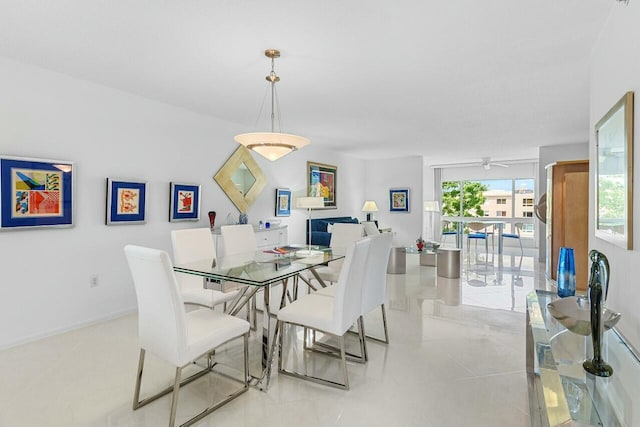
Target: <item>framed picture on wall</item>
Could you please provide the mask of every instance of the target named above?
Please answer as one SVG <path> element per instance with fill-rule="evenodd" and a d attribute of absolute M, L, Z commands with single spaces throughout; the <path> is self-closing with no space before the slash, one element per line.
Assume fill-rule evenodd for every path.
<path fill-rule="evenodd" d="M 289 189 L 285 189 L 278 188 L 276 191 L 276 210 L 275 215 L 278 217 L 283 217 L 290 216 L 291 210 L 291 192 Z"/>
<path fill-rule="evenodd" d="M 75 166 L 73 162 L 66 161 L 0 156 L 0 230 L 42 227 L 69 227 L 73 226 Z"/>
<path fill-rule="evenodd" d="M 146 203 L 147 183 L 143 181 L 107 178 L 106 225 L 123 224 L 144 224 L 146 221 Z"/>
<path fill-rule="evenodd" d="M 182 184 L 170 182 L 170 205 L 169 222 L 190 221 L 198 221 L 200 216 L 200 186 L 195 184 Z"/>
<path fill-rule="evenodd" d="M 337 209 L 337 166 L 311 162 L 307 161 L 307 195 L 311 197 L 324 197 L 324 209 Z"/>
<path fill-rule="evenodd" d="M 389 208 L 390 212 L 409 212 L 410 201 L 409 198 L 409 188 L 401 188 L 397 189 L 389 189 Z"/>

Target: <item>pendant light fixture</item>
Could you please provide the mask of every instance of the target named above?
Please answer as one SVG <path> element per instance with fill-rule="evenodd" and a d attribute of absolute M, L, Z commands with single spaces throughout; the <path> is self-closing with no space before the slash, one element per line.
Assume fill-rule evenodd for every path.
<path fill-rule="evenodd" d="M 234 137 L 235 141 L 245 146 L 249 149 L 272 161 L 274 161 L 284 156 L 309 144 L 310 140 L 304 137 L 296 135 L 277 132 L 275 130 L 275 109 L 277 101 L 277 97 L 275 89 L 275 84 L 281 79 L 276 74 L 274 69 L 275 59 L 280 57 L 280 51 L 275 49 L 269 49 L 265 51 L 265 56 L 271 59 L 271 71 L 266 79 L 271 86 L 271 132 L 256 132 L 239 134 Z"/>

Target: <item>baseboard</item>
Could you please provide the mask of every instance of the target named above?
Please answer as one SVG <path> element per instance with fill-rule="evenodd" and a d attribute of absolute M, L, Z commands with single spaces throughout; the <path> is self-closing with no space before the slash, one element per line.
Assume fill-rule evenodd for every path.
<path fill-rule="evenodd" d="M 29 336 L 12 342 L 0 344 L 0 351 L 26 344 L 42 339 L 90 326 L 110 320 L 129 315 L 137 312 L 137 306 L 134 307 L 111 313 L 92 319 L 76 323 L 72 325 Z"/>

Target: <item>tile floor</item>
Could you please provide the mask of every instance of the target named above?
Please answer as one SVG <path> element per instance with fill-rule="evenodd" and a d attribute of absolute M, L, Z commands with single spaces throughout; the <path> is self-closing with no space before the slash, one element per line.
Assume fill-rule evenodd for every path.
<path fill-rule="evenodd" d="M 253 388 L 195 425 L 200 426 L 368 426 L 417 426 L 426 427 L 469 426 L 529 426 L 527 387 L 525 372 L 525 295 L 536 287 L 544 287 L 544 270 L 533 251 L 520 258 L 520 251 L 511 252 L 507 249 L 502 268 L 488 267 L 479 260 L 464 261 L 461 280 L 436 278 L 435 268 L 418 266 L 418 256 L 408 256 L 406 275 L 388 275 L 388 299 L 387 310 L 391 339 L 391 345 L 369 343 L 370 362 L 365 365 L 349 363 L 350 391 L 342 391 L 274 374 L 270 389 L 266 393 Z M 168 396 L 132 412 L 131 403 L 138 355 L 136 315 L 131 315 L 0 352 L 0 427 L 46 426 L 83 427 L 142 426 L 163 426 L 167 424 L 170 400 Z M 177 421 L 182 422 L 205 406 L 214 389 L 226 386 L 226 380 L 208 376 L 182 389 Z M 172 381 L 173 369 L 152 357 L 147 361 L 143 391 L 167 385 Z M 314 369 L 328 374 L 338 366 L 336 360 L 317 355 L 305 356 Z M 230 346 L 217 354 L 224 361 L 240 368 L 239 346 Z M 365 318 L 368 333 L 380 334 L 382 330 L 378 311 Z M 255 332 L 252 341 L 252 360 L 255 365 L 259 350 Z M 300 363 L 292 356 L 289 363 Z M 295 344 L 290 354 L 297 354 Z"/>

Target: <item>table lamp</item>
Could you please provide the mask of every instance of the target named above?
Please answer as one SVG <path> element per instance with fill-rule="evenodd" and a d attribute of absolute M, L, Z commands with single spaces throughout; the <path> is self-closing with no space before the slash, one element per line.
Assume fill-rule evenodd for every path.
<path fill-rule="evenodd" d="M 366 201 L 365 201 L 363 206 L 362 208 L 362 212 L 366 212 L 366 221 L 371 221 L 372 219 L 372 212 L 376 212 L 379 210 L 375 201 L 368 200 Z"/>
<path fill-rule="evenodd" d="M 297 251 L 296 253 L 305 256 L 309 256 L 318 253 L 318 251 L 311 251 L 311 210 L 314 208 L 324 208 L 324 197 L 298 197 L 296 200 L 296 207 L 300 209 L 308 209 L 308 250 Z"/>

